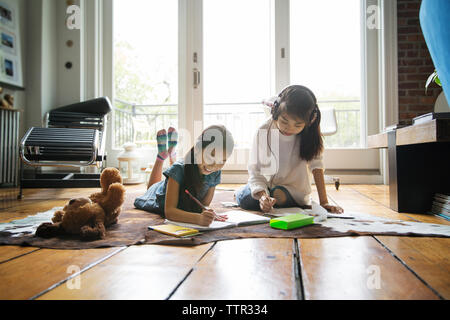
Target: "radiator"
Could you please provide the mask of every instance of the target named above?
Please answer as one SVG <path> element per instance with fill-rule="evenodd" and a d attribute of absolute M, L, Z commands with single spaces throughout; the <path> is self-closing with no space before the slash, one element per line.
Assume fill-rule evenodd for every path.
<path fill-rule="evenodd" d="M 12 185 L 17 186 L 18 178 L 18 172 L 19 168 L 18 164 L 19 150 L 19 120 L 20 114 L 19 110 L 0 109 L 0 185 Z"/>

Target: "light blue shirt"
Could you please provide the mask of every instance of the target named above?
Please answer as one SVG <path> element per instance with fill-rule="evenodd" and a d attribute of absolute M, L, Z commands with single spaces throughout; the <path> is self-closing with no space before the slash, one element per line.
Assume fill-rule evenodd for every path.
<path fill-rule="evenodd" d="M 160 214 L 160 215 L 164 216 L 164 209 L 167 186 L 169 178 L 174 179 L 180 186 L 180 193 L 183 192 L 185 188 L 184 183 L 184 162 L 181 160 L 176 162 L 169 168 L 163 172 L 165 179 L 152 185 L 143 196 L 136 198 L 134 204 L 136 208 Z M 202 175 L 203 183 L 197 195 L 198 199 L 200 200 L 204 198 L 210 188 L 220 184 L 221 180 L 221 172 L 220 170 L 207 175 Z M 181 194 L 180 194 L 179 199 L 180 199 L 177 207 L 184 210 L 183 206 Z"/>

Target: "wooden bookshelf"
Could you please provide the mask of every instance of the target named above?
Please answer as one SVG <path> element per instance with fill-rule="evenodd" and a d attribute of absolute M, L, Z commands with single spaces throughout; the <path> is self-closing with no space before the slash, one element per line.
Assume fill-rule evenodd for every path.
<path fill-rule="evenodd" d="M 450 169 L 448 162 L 450 155 L 450 119 L 435 119 L 427 122 L 409 126 L 374 135 L 368 136 L 368 148 L 388 148 L 389 168 L 390 207 L 399 212 L 427 213 L 430 209 L 434 193 L 441 193 L 448 194 L 450 190 Z"/>
<path fill-rule="evenodd" d="M 381 148 L 387 148 L 388 146 L 388 136 L 387 132 L 377 134 L 368 136 L 368 148 L 376 149 Z"/>
<path fill-rule="evenodd" d="M 396 130 L 396 146 L 426 143 L 441 142 L 450 141 L 450 119 L 435 119 L 428 122 L 409 126 L 402 128 Z M 384 132 L 377 134 L 368 136 L 368 148 L 388 148 L 388 132 Z"/>

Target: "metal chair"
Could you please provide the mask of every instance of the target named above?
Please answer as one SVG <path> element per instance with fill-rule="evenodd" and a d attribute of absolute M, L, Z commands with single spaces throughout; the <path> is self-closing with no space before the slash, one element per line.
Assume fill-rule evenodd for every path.
<path fill-rule="evenodd" d="M 337 124 L 335 108 L 320 108 L 321 116 L 321 121 L 320 126 L 321 132 L 323 136 L 328 136 L 336 134 L 338 129 Z"/>
<path fill-rule="evenodd" d="M 105 147 L 106 143 L 107 115 L 112 109 L 108 98 L 103 97 L 58 108 L 47 113 L 44 118 L 44 127 L 31 127 L 21 140 L 19 151 L 21 160 L 20 173 L 20 190 L 18 198 L 22 198 L 22 188 L 62 188 L 85 187 L 100 187 L 100 173 L 91 174 L 68 172 L 42 172 L 42 167 L 50 166 L 57 167 L 86 167 L 95 165 L 102 170 L 106 159 Z M 27 177 L 24 175 L 23 164 L 35 167 L 34 173 Z"/>
<path fill-rule="evenodd" d="M 321 116 L 321 121 L 320 126 L 322 135 L 325 136 L 330 136 L 336 134 L 338 129 L 335 109 L 333 108 L 320 108 Z M 336 190 L 338 190 L 340 185 L 340 178 L 338 177 L 330 177 L 326 175 L 325 174 L 325 179 L 329 178 L 330 180 L 331 178 L 335 186 Z"/>

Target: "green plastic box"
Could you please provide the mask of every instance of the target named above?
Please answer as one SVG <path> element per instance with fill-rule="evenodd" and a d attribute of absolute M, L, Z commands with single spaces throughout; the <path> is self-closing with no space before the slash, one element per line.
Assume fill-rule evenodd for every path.
<path fill-rule="evenodd" d="M 315 218 L 313 217 L 308 215 L 302 214 L 292 214 L 294 215 L 289 215 L 281 217 L 274 218 L 270 220 L 270 227 L 278 229 L 289 230 L 297 228 L 304 226 L 310 225 L 314 223 L 313 219 Z"/>

